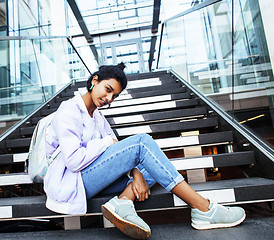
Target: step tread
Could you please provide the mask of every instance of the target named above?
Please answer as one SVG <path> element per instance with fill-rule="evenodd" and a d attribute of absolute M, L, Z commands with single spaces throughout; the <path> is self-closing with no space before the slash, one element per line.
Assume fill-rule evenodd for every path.
<path fill-rule="evenodd" d="M 211 155 L 205 155 L 200 157 L 186 158 L 171 158 L 170 160 L 176 168 L 178 170 L 203 169 L 202 168 L 224 167 L 231 166 L 237 166 L 251 164 L 255 164 L 255 159 L 254 154 L 251 150 L 246 152 L 240 152 Z M 0 186 L 5 186 L 19 184 L 29 184 L 33 183 L 27 173 L 11 173 L 9 174 L 0 174 Z"/>
<path fill-rule="evenodd" d="M 8 164 L 20 162 L 24 162 L 26 159 L 28 155 L 28 152 L 24 153 L 8 154 L 1 154 L 0 157 L 0 164 Z"/>
<path fill-rule="evenodd" d="M 274 199 L 274 180 L 262 178 L 247 178 L 245 179 L 238 179 L 226 180 L 202 183 L 190 184 L 193 189 L 205 197 L 213 197 L 216 202 L 224 203 L 228 205 L 230 204 L 260 201 L 269 201 Z M 45 207 L 46 196 L 30 196 L 30 197 L 4 198 L 0 199 L 0 218 L 12 218 L 35 217 L 39 217 L 56 215 L 56 217 L 60 217 L 60 214 L 52 212 Z M 178 200 L 173 194 L 168 192 L 163 187 L 153 187 L 151 190 L 151 194 L 150 199 L 143 202 L 136 202 L 135 205 L 137 210 L 153 210 L 180 207 L 188 207 L 184 202 Z M 88 201 L 88 213 L 94 213 L 101 214 L 101 205 L 115 195 L 107 195 L 93 198 Z"/>
<path fill-rule="evenodd" d="M 162 112 L 158 112 L 143 114 L 138 114 L 126 116 L 110 118 L 108 116 L 107 119 L 111 126 L 113 127 L 116 125 L 125 125 L 130 124 L 132 127 L 132 124 L 143 124 L 147 122 L 156 121 L 156 122 L 171 120 L 191 118 L 200 117 L 204 117 L 207 113 L 207 109 L 204 107 L 197 107 L 199 108 L 187 109 L 183 109 L 173 110 Z"/>
<path fill-rule="evenodd" d="M 197 108 L 187 109 L 180 109 L 161 112 L 148 113 L 131 115 L 127 116 L 117 117 L 106 117 L 111 126 L 124 124 L 143 123 L 151 121 L 160 121 L 166 119 L 171 119 L 178 118 L 182 119 L 192 117 L 201 117 L 206 115 L 207 111 L 206 107 L 195 107 Z M 39 120 L 43 118 L 44 117 L 35 117 L 31 119 L 31 124 L 36 125 Z"/>
<path fill-rule="evenodd" d="M 233 142 L 233 135 L 231 131 L 226 131 L 224 132 L 208 133 L 192 136 L 177 137 L 165 138 L 157 139 L 155 140 L 159 146 L 163 149 L 183 147 L 196 146 L 201 145 L 199 146 L 207 145 L 228 144 Z M 23 162 L 27 159 L 28 152 L 23 153 L 9 154 L 4 154 L 0 155 L 0 164 L 6 164 L 18 162 Z"/>
<path fill-rule="evenodd" d="M 191 93 L 186 93 L 184 92 L 182 93 L 166 94 L 158 96 L 152 96 L 136 98 L 114 101 L 111 105 L 112 108 L 116 107 L 127 106 L 133 106 L 137 105 L 144 104 L 159 102 L 163 102 L 167 101 L 184 99 L 188 99 L 191 97 L 190 94 Z M 58 108 L 60 104 L 60 102 L 58 103 L 54 103 L 50 105 L 50 108 Z M 108 108 L 108 106 L 101 108 L 102 109 Z"/>
<path fill-rule="evenodd" d="M 22 138 L 18 139 L 12 139 L 4 141 L 6 142 L 6 147 L 9 148 L 24 147 L 28 147 L 30 146 L 31 138 Z"/>
<path fill-rule="evenodd" d="M 120 94 L 128 94 L 144 92 L 150 91 L 154 91 L 166 89 L 168 85 L 168 89 L 172 89 L 182 87 L 181 83 L 180 82 L 176 82 L 173 80 L 172 80 L 161 85 L 161 82 L 159 82 L 159 85 L 147 86 L 142 87 L 140 86 L 133 88 L 127 88 Z M 80 88 L 83 86 L 78 86 L 74 88 L 71 88 L 70 91 L 61 93 L 60 94 L 59 96 L 62 97 L 70 96 L 74 95 L 74 91 L 77 91 L 79 87 Z"/>
<path fill-rule="evenodd" d="M 33 182 L 30 177 L 27 173 L 10 173 L 8 174 L 0 174 L 0 186 L 5 186 L 21 184 L 32 184 Z"/>
<path fill-rule="evenodd" d="M 185 131 L 196 130 L 200 129 L 216 127 L 218 124 L 218 119 L 216 118 L 204 118 L 206 119 L 201 119 L 189 120 L 181 122 L 180 121 L 172 122 L 157 123 L 153 124 L 129 127 L 113 128 L 113 130 L 116 136 L 122 137 L 136 134 L 140 133 L 144 133 L 153 134 L 166 132 Z"/>
<path fill-rule="evenodd" d="M 169 110 L 183 108 L 193 107 L 198 105 L 199 101 L 196 99 L 191 99 L 189 100 L 183 100 L 169 101 L 157 103 L 153 103 L 145 104 L 134 106 L 129 106 L 121 107 L 117 108 L 101 109 L 101 111 L 105 117 L 119 115 L 127 115 L 135 113 L 140 113 L 155 112 L 161 110 Z"/>

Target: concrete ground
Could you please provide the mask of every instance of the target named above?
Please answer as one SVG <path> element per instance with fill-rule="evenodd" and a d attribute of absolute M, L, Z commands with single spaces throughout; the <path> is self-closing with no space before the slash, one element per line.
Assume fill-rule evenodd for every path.
<path fill-rule="evenodd" d="M 267 217 L 263 218 L 248 219 L 239 226 L 232 228 L 200 231 L 192 229 L 189 223 L 185 223 L 153 225 L 151 226 L 152 234 L 148 239 L 151 240 L 168 239 L 173 240 L 183 239 L 212 240 L 212 239 L 216 240 L 220 239 L 225 240 L 230 240 L 261 239 L 274 239 L 274 217 Z M 27 239 L 32 239 L 47 240 L 52 239 L 56 240 L 61 239 L 71 240 L 80 239 L 98 240 L 99 239 L 128 240 L 130 239 L 115 228 L 108 229 L 98 228 L 88 229 L 67 231 L 61 230 L 54 231 L 32 232 L 10 233 L 4 233 L 0 234 L 0 239 L 4 239 L 13 240 L 18 239 L 22 240 Z"/>
<path fill-rule="evenodd" d="M 259 204 L 243 205 L 247 215 L 246 219 L 241 225 L 232 228 L 208 230 L 201 231 L 193 229 L 190 224 L 190 213 L 189 209 L 164 212 L 163 211 L 159 211 L 153 214 L 138 214 L 150 225 L 152 232 L 151 236 L 147 239 L 152 240 L 162 240 L 160 239 L 171 240 L 187 239 L 196 240 L 236 240 L 259 239 L 274 240 L 274 213 L 268 204 L 264 203 Z M 88 224 L 83 221 L 82 230 L 52 230 L 52 227 L 43 228 L 44 231 L 40 231 L 39 228 L 32 229 L 26 224 L 23 223 L 11 225 L 0 225 L 0 240 L 13 240 L 17 239 L 23 240 L 28 239 L 51 240 L 65 239 L 71 240 L 80 239 L 99 240 L 97 239 L 129 240 L 130 238 L 126 236 L 117 229 L 115 228 L 111 228 L 105 229 L 96 224 L 97 220 L 93 222 L 87 219 L 85 220 L 90 223 Z M 59 223 L 59 228 L 54 229 L 61 229 Z"/>

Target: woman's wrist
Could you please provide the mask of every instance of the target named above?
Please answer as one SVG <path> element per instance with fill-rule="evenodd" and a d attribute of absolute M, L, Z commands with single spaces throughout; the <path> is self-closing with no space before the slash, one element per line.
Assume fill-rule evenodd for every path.
<path fill-rule="evenodd" d="M 140 172 L 136 166 L 135 168 L 133 168 L 130 172 L 130 176 L 132 177 L 136 176 L 136 174 L 140 173 Z"/>

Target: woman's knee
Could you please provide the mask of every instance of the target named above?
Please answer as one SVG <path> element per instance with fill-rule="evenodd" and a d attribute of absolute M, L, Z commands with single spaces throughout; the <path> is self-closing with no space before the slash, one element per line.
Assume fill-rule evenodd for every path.
<path fill-rule="evenodd" d="M 141 133 L 137 135 L 139 136 L 139 137 L 142 142 L 146 142 L 153 141 L 152 137 L 148 134 L 146 133 Z"/>
<path fill-rule="evenodd" d="M 145 133 L 139 133 L 141 134 L 137 134 L 130 137 L 131 138 L 133 138 L 130 140 L 138 144 L 139 146 L 141 143 L 146 146 L 152 145 L 150 144 L 154 141 L 153 139 L 149 134 Z"/>

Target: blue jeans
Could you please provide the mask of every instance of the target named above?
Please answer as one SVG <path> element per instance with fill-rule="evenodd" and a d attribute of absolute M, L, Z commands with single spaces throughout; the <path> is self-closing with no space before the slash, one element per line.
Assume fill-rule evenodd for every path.
<path fill-rule="evenodd" d="M 86 192 L 87 200 L 100 193 L 108 194 L 109 193 L 122 192 L 130 181 L 128 177 L 124 174 L 128 171 L 136 167 L 142 172 L 146 181 L 150 187 L 157 182 L 164 187 L 167 191 L 171 191 L 176 185 L 184 180 L 183 176 L 178 172 L 153 139 L 147 134 L 139 134 L 127 138 L 114 144 L 109 147 L 92 163 L 86 168 L 81 171 L 83 181 Z"/>

